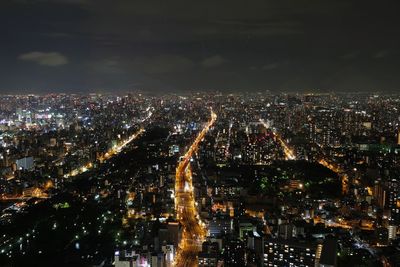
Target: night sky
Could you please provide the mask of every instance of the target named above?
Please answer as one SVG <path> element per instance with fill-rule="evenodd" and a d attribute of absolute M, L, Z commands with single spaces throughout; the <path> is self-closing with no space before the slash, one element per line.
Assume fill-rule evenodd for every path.
<path fill-rule="evenodd" d="M 394 1 L 254 0 L 240 1 L 230 0 L 177 1 L 171 0 L 154 1 L 82 0 L 0 0 L 0 89 L 2 93 L 25 92 L 97 92 L 139 90 L 159 92 L 202 90 L 218 90 L 223 92 L 268 90 L 275 91 L 397 91 L 400 86 L 400 18 L 398 1 Z"/>

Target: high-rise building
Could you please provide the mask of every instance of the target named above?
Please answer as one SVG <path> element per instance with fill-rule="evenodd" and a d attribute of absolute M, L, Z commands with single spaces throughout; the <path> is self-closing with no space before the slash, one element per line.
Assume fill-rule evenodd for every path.
<path fill-rule="evenodd" d="M 218 258 L 216 253 L 201 252 L 198 256 L 198 263 L 199 267 L 216 267 L 218 262 Z"/>
<path fill-rule="evenodd" d="M 373 196 L 377 205 L 381 208 L 382 208 L 385 206 L 386 198 L 386 191 L 381 182 L 377 181 L 376 180 L 373 191 Z"/>
<path fill-rule="evenodd" d="M 397 178 L 392 178 L 388 183 L 388 198 L 387 207 L 390 211 L 390 219 L 389 217 L 390 224 L 397 225 L 399 225 L 400 221 L 400 183 Z"/>
<path fill-rule="evenodd" d="M 34 164 L 33 157 L 26 157 L 16 160 L 16 164 L 18 169 L 25 170 L 29 170 L 33 168 Z"/>
<path fill-rule="evenodd" d="M 322 244 L 301 242 L 289 240 L 277 239 L 266 239 L 264 242 L 264 259 L 263 266 L 280 267 L 285 267 L 289 266 L 298 267 L 313 267 L 319 263 L 319 259 L 321 254 Z"/>
<path fill-rule="evenodd" d="M 338 244 L 336 239 L 328 237 L 324 240 L 322 248 L 321 255 L 319 263 L 319 267 L 336 267 L 337 265 L 337 254 Z"/>
<path fill-rule="evenodd" d="M 396 239 L 397 237 L 397 226 L 395 225 L 389 225 L 388 228 L 388 239 L 391 240 Z"/>
<path fill-rule="evenodd" d="M 400 129 L 398 130 L 397 139 L 397 144 L 400 145 Z"/>
<path fill-rule="evenodd" d="M 114 256 L 115 264 L 116 267 L 120 267 L 141 266 L 149 266 L 149 263 L 148 258 L 146 254 L 137 253 L 134 251 L 116 251 Z"/>
<path fill-rule="evenodd" d="M 223 234 L 231 233 L 233 229 L 232 228 L 232 219 L 227 216 L 223 217 L 221 216 L 219 217 L 215 217 L 210 221 L 208 226 L 209 234 L 211 237 L 215 237 L 220 235 Z"/>

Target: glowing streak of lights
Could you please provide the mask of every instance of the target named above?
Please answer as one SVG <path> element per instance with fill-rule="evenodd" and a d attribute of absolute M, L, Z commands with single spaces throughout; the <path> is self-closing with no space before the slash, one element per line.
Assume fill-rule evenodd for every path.
<path fill-rule="evenodd" d="M 105 155 L 99 158 L 100 162 L 107 160 L 111 158 L 121 152 L 124 147 L 125 147 L 139 136 L 145 131 L 142 127 L 140 130 L 133 134 L 127 139 L 118 145 L 108 150 L 105 154 Z M 65 178 L 72 177 L 85 172 L 93 168 L 94 167 L 93 163 L 90 162 L 85 165 L 75 169 L 68 173 L 64 175 Z"/>
<path fill-rule="evenodd" d="M 342 191 L 345 195 L 348 191 L 348 177 L 341 168 L 340 168 L 336 165 L 332 163 L 330 163 L 324 159 L 322 159 L 317 162 L 325 167 L 340 175 L 342 184 Z M 287 159 L 291 160 L 295 160 L 296 158 L 294 153 L 292 149 L 289 148 L 289 147 L 283 140 L 278 133 L 274 131 L 270 128 L 273 132 L 273 133 L 276 138 L 280 143 L 284 151 L 286 158 Z M 260 119 L 260 122 L 264 127 L 268 129 L 270 127 L 269 126 L 264 120 Z"/>
<path fill-rule="evenodd" d="M 142 127 L 137 132 L 131 135 L 131 136 L 114 147 L 108 150 L 104 155 L 99 158 L 100 162 L 102 162 L 111 158 L 121 152 L 124 147 L 125 147 L 139 136 L 145 131 Z M 65 178 L 72 177 L 85 172 L 93 168 L 93 163 L 90 162 L 85 165 L 75 169 L 64 175 Z M 152 115 L 152 108 L 150 105 L 145 111 L 149 113 L 148 114 L 145 118 L 141 120 L 141 124 L 142 123 L 149 119 Z"/>
<path fill-rule="evenodd" d="M 183 232 L 181 241 L 178 250 L 174 265 L 177 266 L 198 266 L 197 257 L 198 252 L 201 251 L 201 245 L 204 240 L 206 235 L 206 231 L 204 223 L 201 221 L 196 209 L 196 203 L 194 199 L 192 180 L 192 174 L 190 164 L 190 160 L 193 154 L 197 151 L 199 144 L 203 139 L 209 129 L 214 123 L 217 117 L 215 113 L 211 109 L 211 118 L 192 144 L 181 160 L 176 170 L 175 191 L 175 204 L 178 219 L 183 226 Z"/>

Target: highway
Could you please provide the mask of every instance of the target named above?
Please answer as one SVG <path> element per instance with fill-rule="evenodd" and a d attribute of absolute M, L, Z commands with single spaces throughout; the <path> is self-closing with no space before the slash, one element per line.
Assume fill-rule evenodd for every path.
<path fill-rule="evenodd" d="M 203 129 L 198 135 L 183 157 L 176 169 L 175 192 L 175 206 L 178 220 L 181 224 L 183 228 L 182 236 L 175 260 L 174 265 L 179 267 L 183 266 L 187 267 L 198 266 L 198 254 L 201 250 L 201 246 L 205 238 L 207 232 L 204 224 L 201 220 L 197 212 L 192 183 L 192 175 L 190 161 L 193 155 L 198 149 L 200 143 L 216 120 L 217 116 L 211 109 L 211 118 L 207 123 Z"/>

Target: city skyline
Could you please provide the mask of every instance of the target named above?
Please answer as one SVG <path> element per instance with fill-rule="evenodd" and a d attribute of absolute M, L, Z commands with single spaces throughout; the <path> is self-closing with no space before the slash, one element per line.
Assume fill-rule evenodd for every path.
<path fill-rule="evenodd" d="M 275 94 L 270 92 L 231 94 L 197 92 L 190 94 L 82 94 L 0 95 L 0 266 L 93 266 L 122 267 L 126 266 L 153 267 L 232 266 L 267 267 L 272 266 L 327 267 L 390 267 L 398 265 L 400 257 L 400 182 L 400 98 L 399 94 L 383 95 L 367 93 L 327 94 Z"/>

